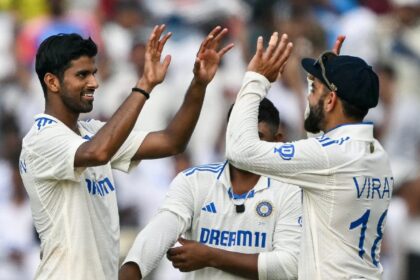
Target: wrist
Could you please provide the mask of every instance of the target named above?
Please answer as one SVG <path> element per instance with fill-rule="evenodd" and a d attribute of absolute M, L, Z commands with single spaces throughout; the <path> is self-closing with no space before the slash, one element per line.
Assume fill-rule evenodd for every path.
<path fill-rule="evenodd" d="M 135 87 L 140 88 L 144 90 L 149 93 L 153 90 L 154 86 L 154 85 L 147 81 L 143 78 L 141 78 L 137 83 Z"/>
<path fill-rule="evenodd" d="M 205 89 L 209 83 L 210 82 L 204 81 L 202 81 L 198 80 L 195 76 L 192 80 L 191 84 L 195 86 L 204 88 Z"/>
<path fill-rule="evenodd" d="M 207 259 L 207 263 L 206 265 L 207 267 L 218 268 L 218 261 L 217 250 L 211 247 L 207 247 L 207 254 L 208 258 Z"/>

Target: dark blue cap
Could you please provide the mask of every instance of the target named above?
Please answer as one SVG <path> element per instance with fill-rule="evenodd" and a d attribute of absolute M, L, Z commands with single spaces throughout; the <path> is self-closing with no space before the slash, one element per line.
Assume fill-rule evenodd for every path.
<path fill-rule="evenodd" d="M 338 96 L 349 103 L 361 109 L 367 109 L 375 107 L 378 103 L 379 93 L 379 80 L 377 75 L 367 63 L 362 59 L 357 57 L 341 55 L 341 56 L 334 55 L 331 53 L 324 53 L 318 60 L 307 58 L 302 59 L 301 64 L 306 71 L 320 80 L 332 90 L 335 91 Z M 325 69 L 325 75 L 323 75 L 320 59 Z"/>

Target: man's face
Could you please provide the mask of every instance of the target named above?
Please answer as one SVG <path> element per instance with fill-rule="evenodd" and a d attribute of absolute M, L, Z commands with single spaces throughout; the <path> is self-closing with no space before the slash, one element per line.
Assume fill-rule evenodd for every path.
<path fill-rule="evenodd" d="M 327 91 L 324 85 L 319 79 L 312 77 L 309 78 L 313 80 L 309 96 L 308 94 L 309 113 L 304 122 L 304 127 L 307 132 L 314 133 L 319 133 L 323 129 L 325 120 L 325 114 L 323 106 Z"/>
<path fill-rule="evenodd" d="M 93 109 L 94 91 L 98 88 L 98 84 L 95 75 L 97 71 L 95 64 L 95 60 L 93 57 L 83 56 L 72 61 L 70 66 L 64 73 L 62 81 L 60 81 L 61 89 L 60 95 L 64 104 L 72 111 L 76 113 L 85 113 L 89 112 Z"/>

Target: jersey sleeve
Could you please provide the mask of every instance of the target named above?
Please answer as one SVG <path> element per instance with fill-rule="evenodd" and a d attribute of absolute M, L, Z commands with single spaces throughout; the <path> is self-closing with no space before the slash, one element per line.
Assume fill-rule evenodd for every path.
<path fill-rule="evenodd" d="M 301 232 L 302 205 L 301 200 L 301 191 L 298 187 L 290 185 L 285 195 L 277 203 L 277 205 L 281 205 L 277 219 L 276 225 L 273 237 L 273 251 L 260 253 L 258 257 L 258 272 L 260 280 L 293 279 L 297 279 L 298 271 L 298 260 L 300 244 Z"/>
<path fill-rule="evenodd" d="M 135 154 L 148 133 L 144 131 L 139 131 L 133 130 L 129 135 L 126 140 L 111 159 L 110 161 L 112 169 L 117 169 L 124 172 L 129 172 L 130 170 L 138 165 L 140 161 L 132 161 L 132 159 Z M 89 131 L 93 136 L 107 123 L 92 119 L 83 123 L 84 128 Z"/>
<path fill-rule="evenodd" d="M 169 248 L 175 244 L 180 235 L 184 233 L 191 225 L 193 206 L 191 191 L 188 192 L 189 186 L 181 173 L 174 180 L 171 185 L 170 189 L 163 205 L 160 209 L 158 213 L 142 231 L 138 235 L 124 262 L 124 263 L 131 262 L 137 263 L 140 268 L 143 277 L 147 276 L 159 263 Z"/>
<path fill-rule="evenodd" d="M 25 148 L 29 151 L 29 156 L 25 157 L 31 161 L 31 168 L 33 168 L 35 176 L 40 179 L 64 180 L 79 181 L 84 168 L 74 168 L 74 160 L 76 152 L 80 145 L 87 141 L 75 133 L 71 131 L 66 127 L 62 125 L 53 125 L 41 129 Z"/>
<path fill-rule="evenodd" d="M 183 226 L 179 216 L 169 211 L 161 211 L 155 216 L 137 236 L 132 247 L 129 251 L 124 262 L 125 263 L 132 262 L 136 263 L 139 267 L 143 278 L 147 276 L 153 269 L 157 267 L 161 260 L 169 249 L 175 244 L 182 232 Z"/>
<path fill-rule="evenodd" d="M 141 162 L 138 160 L 131 160 L 139 148 L 141 144 L 144 140 L 148 133 L 144 131 L 132 131 L 123 144 L 117 152 L 111 159 L 111 166 L 113 169 L 117 169 L 124 172 L 128 172 L 138 165 Z"/>
<path fill-rule="evenodd" d="M 166 196 L 163 204 L 159 211 L 168 211 L 172 212 L 181 217 L 185 224 L 185 231 L 190 227 L 192 223 L 192 219 L 194 215 L 194 203 L 195 197 L 193 184 L 192 183 L 190 177 L 186 177 L 183 173 L 179 173 L 172 182 L 169 190 Z"/>
<path fill-rule="evenodd" d="M 244 79 L 243 85 L 239 93 L 231 114 L 227 129 L 226 140 L 226 156 L 231 163 L 238 168 L 262 175 L 271 177 L 278 180 L 300 186 L 304 188 L 324 188 L 326 182 L 321 175 L 330 173 L 328 158 L 326 153 L 317 139 L 313 138 L 287 143 L 283 143 L 279 142 L 275 143 L 263 141 L 259 139 L 257 126 L 258 122 L 258 110 L 259 104 L 269 88 L 269 83 L 267 79 L 261 75 L 251 72 L 247 72 Z"/>

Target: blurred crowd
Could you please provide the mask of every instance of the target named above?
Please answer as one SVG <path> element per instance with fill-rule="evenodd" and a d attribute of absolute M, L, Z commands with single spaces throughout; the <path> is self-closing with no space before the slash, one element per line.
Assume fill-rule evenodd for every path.
<path fill-rule="evenodd" d="M 92 37 L 99 47 L 97 59 L 99 87 L 95 94 L 94 110 L 81 118 L 94 118 L 106 121 L 129 93 L 143 70 L 145 43 L 154 24 L 165 23 L 173 35 L 163 52 L 172 55 L 172 61 L 165 81 L 157 87 L 141 113 L 135 129 L 152 130 L 163 128 L 179 107 L 191 78 L 195 55 L 204 36 L 217 24 L 230 29 L 227 41 L 235 43 L 235 48 L 226 55 L 215 78 L 208 88 L 200 119 L 186 152 L 173 158 L 145 161 L 131 174 L 115 173 L 121 220 L 121 252 L 123 256 L 137 233 L 154 214 L 162 201 L 171 179 L 180 171 L 192 165 L 224 160 L 224 147 L 227 110 L 233 102 L 240 87 L 247 63 L 254 53 L 256 38 L 262 34 L 266 40 L 273 31 L 288 33 L 294 45 L 293 54 L 282 77 L 273 84 L 268 96 L 279 109 L 283 129 L 289 142 L 306 136 L 302 126 L 307 92 L 306 76 L 299 64 L 302 57 L 316 57 L 323 51 L 330 48 L 339 33 L 347 36 L 341 54 L 360 56 L 374 67 L 380 78 L 380 104 L 369 113 L 366 120 L 375 122 L 376 135 L 390 155 L 395 181 L 394 192 L 388 215 L 381 257 L 384 268 L 384 280 L 420 279 L 420 91 L 420 0 L 88 0 L 0 0 L 0 275 L 1 280 L 32 279 L 39 259 L 39 242 L 32 223 L 31 211 L 26 193 L 20 178 L 18 160 L 22 138 L 33 124 L 33 115 L 43 111 L 44 101 L 43 93 L 34 71 L 34 56 L 41 41 L 50 35 L 60 33 L 76 33 Z M 177 274 L 164 263 L 149 279 L 175 279 Z"/>

